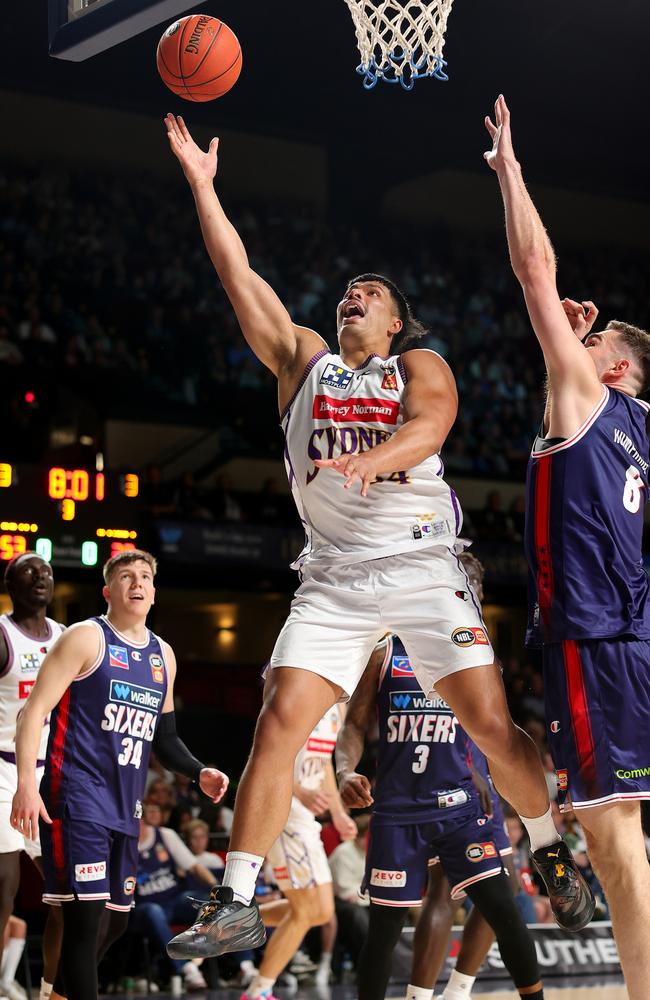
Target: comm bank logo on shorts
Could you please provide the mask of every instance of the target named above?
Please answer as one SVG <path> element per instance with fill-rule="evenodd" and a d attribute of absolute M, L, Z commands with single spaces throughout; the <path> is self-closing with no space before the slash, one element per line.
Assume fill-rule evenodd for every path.
<path fill-rule="evenodd" d="M 104 879 L 106 875 L 106 861 L 81 864 L 75 864 L 75 880 L 81 882 L 95 881 Z"/>
<path fill-rule="evenodd" d="M 645 777 L 650 778 L 650 764 L 646 766 L 628 769 L 620 768 L 615 771 L 616 777 L 623 780 L 633 780 Z"/>
<path fill-rule="evenodd" d="M 123 886 L 123 890 L 126 895 L 131 895 L 135 892 L 136 884 L 136 880 L 135 876 L 128 876 L 124 881 Z"/>
<path fill-rule="evenodd" d="M 126 705 L 153 711 L 158 711 L 162 701 L 162 692 L 141 686 L 119 681 L 112 679 L 110 686 L 110 701 Z"/>
<path fill-rule="evenodd" d="M 464 647 L 468 647 L 475 644 L 488 645 L 488 639 L 484 629 L 476 627 L 461 627 L 455 629 L 451 635 L 451 639 L 457 646 Z"/>
<path fill-rule="evenodd" d="M 407 656 L 402 656 L 396 655 L 392 657 L 391 670 L 391 677 L 413 677 L 413 669 Z"/>
<path fill-rule="evenodd" d="M 407 881 L 407 875 L 406 871 L 383 870 L 372 868 L 371 871 L 370 885 L 374 886 L 402 887 L 406 885 Z"/>
<path fill-rule="evenodd" d="M 466 857 L 470 862 L 477 863 L 486 858 L 496 858 L 498 854 L 494 844 L 492 842 L 478 843 L 469 844 L 465 853 Z"/>
<path fill-rule="evenodd" d="M 354 373 L 349 370 L 330 363 L 328 363 L 325 368 L 320 380 L 320 384 L 329 386 L 338 389 L 345 389 L 353 379 Z"/>

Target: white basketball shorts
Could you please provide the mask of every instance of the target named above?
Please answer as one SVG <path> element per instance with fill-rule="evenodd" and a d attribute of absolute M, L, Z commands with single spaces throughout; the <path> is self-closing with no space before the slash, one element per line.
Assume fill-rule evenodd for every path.
<path fill-rule="evenodd" d="M 0 854 L 24 850 L 30 858 L 41 857 L 40 839 L 33 841 L 25 837 L 11 826 L 10 819 L 12 802 L 17 786 L 17 768 L 15 764 L 0 758 Z M 41 767 L 36 770 L 37 785 L 40 785 L 44 769 Z"/>
<path fill-rule="evenodd" d="M 290 817 L 285 828 L 267 854 L 267 862 L 272 866 L 274 881 L 282 891 L 310 888 L 332 882 L 332 878 L 324 847 L 320 835 L 320 825 L 316 820 L 296 822 Z"/>
<path fill-rule="evenodd" d="M 437 681 L 451 673 L 494 662 L 494 655 L 477 600 L 457 555 L 448 546 L 430 546 L 423 550 L 353 564 L 312 567 L 304 571 L 287 620 L 277 639 L 270 661 L 270 667 L 292 667 L 310 670 L 340 686 L 348 698 L 354 690 L 376 644 L 388 632 L 396 633 L 403 642 L 418 681 L 426 694 L 431 694 Z"/>

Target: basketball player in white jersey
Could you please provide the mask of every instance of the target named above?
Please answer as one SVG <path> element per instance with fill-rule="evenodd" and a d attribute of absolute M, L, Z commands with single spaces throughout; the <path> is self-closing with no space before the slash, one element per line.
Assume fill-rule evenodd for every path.
<path fill-rule="evenodd" d="M 336 704 L 327 711 L 311 732 L 295 760 L 293 793 L 288 820 L 280 836 L 268 852 L 267 861 L 272 867 L 275 882 L 286 898 L 261 905 L 261 913 L 265 926 L 273 926 L 275 930 L 266 947 L 258 973 L 240 1000 L 273 1000 L 272 989 L 277 978 L 293 956 L 309 929 L 327 923 L 334 913 L 332 878 L 316 815 L 329 811 L 334 825 L 344 841 L 356 836 L 356 826 L 345 811 L 339 796 L 332 764 L 332 757 L 341 723 L 341 708 Z"/>
<path fill-rule="evenodd" d="M 511 720 L 500 675 L 475 598 L 464 601 L 458 593 L 472 593 L 454 550 L 463 517 L 455 495 L 442 478 L 441 448 L 457 414 L 457 392 L 451 371 L 440 356 L 429 350 L 395 350 L 395 338 L 409 336 L 415 324 L 406 300 L 390 280 L 368 273 L 350 281 L 337 310 L 338 355 L 314 331 L 295 325 L 270 286 L 251 269 L 241 240 L 226 216 L 214 190 L 218 140 L 213 139 L 206 154 L 194 143 L 183 121 L 168 114 L 165 123 L 171 149 L 180 162 L 193 193 L 206 247 L 251 350 L 277 377 L 288 474 L 308 541 L 295 565 L 302 581 L 271 658 L 271 676 L 251 755 L 239 787 L 223 887 L 215 887 L 192 928 L 173 939 L 167 949 L 173 958 L 213 955 L 243 947 L 259 934 L 260 917 L 253 899 L 255 880 L 266 853 L 281 831 L 289 812 L 295 756 L 317 722 L 334 703 L 352 693 L 378 640 L 391 629 L 401 636 L 421 686 L 429 693 L 434 687 L 488 758 L 496 786 L 522 816 L 537 855 L 553 846 L 544 874 L 558 921 L 574 929 L 590 920 L 594 900 L 553 825 L 543 768 L 533 743 Z"/>
<path fill-rule="evenodd" d="M 10 561 L 5 572 L 5 586 L 12 600 L 13 612 L 0 616 L 0 943 L 18 888 L 20 870 L 19 853 L 23 849 L 42 872 L 40 843 L 26 838 L 10 826 L 11 803 L 17 786 L 15 743 L 17 717 L 30 693 L 45 655 L 65 628 L 45 615 L 53 594 L 53 576 L 51 566 L 34 552 L 27 552 Z M 60 913 L 49 913 L 43 942 L 44 974 L 41 989 L 41 1000 L 47 1000 L 51 991 L 59 958 L 62 928 Z M 37 780 L 40 785 L 49 733 L 49 723 L 43 727 L 37 761 Z M 0 997 L 4 985 L 0 982 Z"/>

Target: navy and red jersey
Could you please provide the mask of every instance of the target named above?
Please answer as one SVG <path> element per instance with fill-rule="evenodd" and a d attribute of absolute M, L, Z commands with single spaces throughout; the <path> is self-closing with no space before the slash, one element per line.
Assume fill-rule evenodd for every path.
<path fill-rule="evenodd" d="M 427 822 L 441 819 L 451 810 L 464 806 L 475 793 L 468 761 L 468 739 L 450 707 L 441 697 L 427 698 L 417 681 L 404 647 L 397 635 L 387 639 L 387 650 L 380 674 L 377 701 L 380 738 L 374 796 L 374 824 Z"/>
<path fill-rule="evenodd" d="M 536 440 L 529 461 L 527 479 L 526 553 L 529 567 L 529 617 L 527 641 L 533 643 L 625 636 L 650 639 L 649 581 L 642 563 L 642 538 L 645 504 L 648 498 L 649 451 L 646 424 L 650 407 L 644 402 L 603 385 L 603 396 L 581 428 L 570 439 Z"/>
<path fill-rule="evenodd" d="M 159 829 L 155 827 L 153 843 L 146 848 L 139 847 L 138 864 L 138 870 L 136 880 L 136 899 L 142 902 L 153 902 L 162 905 L 175 899 L 183 889 L 183 884 L 177 873 L 175 862 L 171 855 Z"/>
<path fill-rule="evenodd" d="M 113 628 L 105 615 L 83 623 L 95 625 L 100 634 L 100 651 L 92 667 L 73 681 L 52 713 L 45 771 L 40 792 L 51 817 L 81 819 L 137 837 L 152 742 L 167 690 L 167 673 L 161 641 L 147 629 L 147 639 L 141 645 L 128 640 Z"/>

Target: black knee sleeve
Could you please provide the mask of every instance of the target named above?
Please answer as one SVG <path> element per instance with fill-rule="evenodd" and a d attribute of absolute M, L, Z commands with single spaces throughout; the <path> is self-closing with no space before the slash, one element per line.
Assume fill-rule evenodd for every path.
<path fill-rule="evenodd" d="M 60 962 L 56 985 L 63 987 L 63 995 L 70 1000 L 86 1000 L 97 995 L 98 986 L 97 977 L 97 950 L 100 926 L 105 910 L 104 900 L 76 901 L 62 903 L 63 921 L 63 937 Z"/>
<path fill-rule="evenodd" d="M 537 983 L 540 978 L 535 948 L 532 938 L 522 918 L 511 891 L 507 874 L 503 874 L 484 879 L 467 887 L 467 894 L 495 933 L 503 962 L 517 988 L 529 987 Z"/>
<path fill-rule="evenodd" d="M 130 915 L 130 911 L 120 911 L 107 909 L 101 926 L 100 937 L 98 944 L 97 957 L 98 964 L 104 957 L 111 945 L 121 937 L 125 932 L 127 928 Z"/>
<path fill-rule="evenodd" d="M 384 1000 L 390 975 L 392 954 L 401 932 L 407 913 L 407 907 L 382 906 L 371 902 L 369 909 L 369 925 L 367 938 L 360 955 L 357 971 L 357 991 L 359 1000 Z"/>

